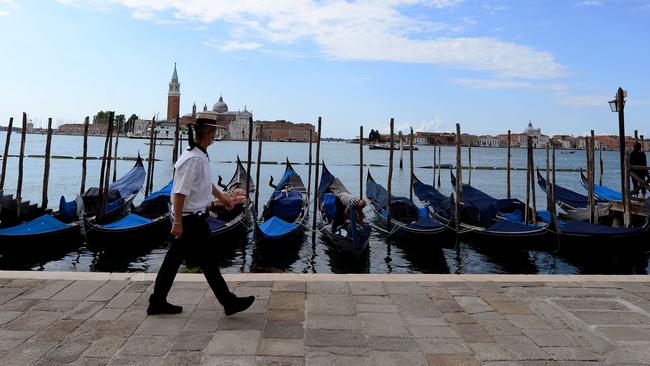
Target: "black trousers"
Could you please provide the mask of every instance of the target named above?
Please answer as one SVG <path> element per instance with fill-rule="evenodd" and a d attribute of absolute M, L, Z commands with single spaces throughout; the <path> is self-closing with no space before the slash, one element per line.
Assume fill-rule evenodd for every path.
<path fill-rule="evenodd" d="M 169 249 L 158 272 L 155 283 L 152 301 L 165 301 L 171 288 L 178 270 L 184 259 L 188 259 L 199 265 L 211 289 L 220 303 L 225 306 L 231 303 L 235 297 L 228 287 L 220 272 L 217 262 L 209 249 L 210 231 L 205 215 L 194 214 L 182 217 L 183 227 L 183 235 L 177 239 L 173 238 Z"/>

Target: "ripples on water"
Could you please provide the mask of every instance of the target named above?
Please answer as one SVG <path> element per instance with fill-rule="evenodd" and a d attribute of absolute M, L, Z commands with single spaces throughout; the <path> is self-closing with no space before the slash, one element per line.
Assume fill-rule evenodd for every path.
<path fill-rule="evenodd" d="M 445 243 L 448 248 L 434 249 L 427 243 L 421 243 L 422 248 L 405 247 L 401 244 L 387 240 L 384 234 L 375 230 L 371 237 L 369 255 L 361 260 L 353 260 L 334 254 L 318 236 L 314 243 L 308 233 L 295 251 L 278 258 L 259 258 L 252 242 L 232 243 L 217 243 L 219 250 L 215 256 L 224 272 L 369 273 L 523 273 L 573 274 L 584 273 L 647 273 L 648 259 L 647 254 L 623 255 L 615 254 L 600 259 L 590 256 L 567 258 L 548 251 L 495 251 L 464 243 Z M 124 252 L 107 251 L 99 253 L 93 252 L 82 246 L 77 251 L 44 255 L 32 254 L 28 257 L 0 257 L 0 269 L 67 271 L 134 271 L 157 272 L 166 251 L 166 243 L 145 243 L 141 249 Z M 351 192 L 359 193 L 359 145 L 341 143 L 322 143 L 321 155 L 331 172 L 341 179 Z M 49 190 L 49 205 L 55 210 L 60 194 L 72 199 L 78 192 L 81 173 L 81 160 L 53 159 L 51 163 Z M 282 162 L 287 156 L 307 184 L 308 144 L 272 142 L 263 144 L 263 162 Z M 219 174 L 227 181 L 235 168 L 233 162 L 239 156 L 244 160 L 247 154 L 245 142 L 224 141 L 213 144 L 209 149 L 215 182 Z M 23 200 L 40 201 L 44 159 L 40 158 L 25 158 Z M 505 197 L 505 170 L 474 169 L 472 173 L 472 185 L 496 197 Z M 505 167 L 506 149 L 473 148 L 473 167 Z M 158 146 L 154 182 L 155 188 L 164 185 L 172 177 L 171 146 Z M 366 150 L 364 160 L 376 180 L 385 184 L 388 170 L 384 165 L 388 165 L 388 151 Z M 53 136 L 52 155 L 67 156 L 81 156 L 83 138 L 74 136 Z M 422 145 L 414 154 L 415 173 L 423 181 L 432 182 L 433 149 Z M 260 208 L 273 191 L 267 184 L 270 175 L 281 176 L 285 166 L 278 164 L 263 164 L 261 168 L 260 189 Z M 617 152 L 604 152 L 604 184 L 615 188 L 620 176 Z M 144 140 L 120 139 L 119 156 L 136 157 L 139 151 L 145 157 L 149 152 Z M 393 194 L 408 196 L 408 170 L 398 170 L 399 152 L 395 152 Z M 574 169 L 584 165 L 584 152 L 578 151 L 574 154 L 557 154 L 557 167 Z M 26 155 L 40 155 L 44 154 L 45 136 L 27 135 Z M 9 158 L 4 192 L 13 193 L 16 186 L 18 158 Z M 524 199 L 525 174 L 521 171 L 512 171 L 512 197 Z M 557 182 L 581 193 L 578 172 L 557 173 Z M 89 160 L 86 186 L 98 185 L 100 160 Z M 89 137 L 89 156 L 101 157 L 104 139 L 100 137 Z M 512 167 L 525 168 L 526 150 L 513 148 Z M 442 164 L 455 162 L 455 147 L 443 147 Z M 542 170 L 545 166 L 545 150 L 535 150 L 535 162 Z M 132 168 L 133 161 L 117 161 L 118 176 Z M 449 174 L 445 169 L 441 180 L 443 193 L 450 193 Z M 9 154 L 18 154 L 19 137 L 13 134 Z M 539 209 L 545 208 L 545 194 L 538 188 L 537 197 Z M 404 167 L 408 168 L 408 152 L 404 152 Z M 4 144 L 5 135 L 4 131 L 0 135 L 0 143 Z M 465 167 L 467 155 L 464 149 L 463 156 Z M 465 170 L 464 183 L 470 178 Z M 257 156 L 255 143 L 253 157 Z M 136 199 L 136 204 L 142 199 L 142 195 Z"/>

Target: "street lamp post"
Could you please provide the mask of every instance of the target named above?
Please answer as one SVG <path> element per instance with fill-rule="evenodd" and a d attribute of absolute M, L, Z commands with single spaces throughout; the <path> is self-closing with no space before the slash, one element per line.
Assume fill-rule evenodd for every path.
<path fill-rule="evenodd" d="M 618 112 L 619 122 L 619 140 L 621 175 L 621 191 L 624 197 L 627 193 L 625 190 L 625 138 L 624 115 L 625 98 L 627 97 L 627 93 L 620 86 L 617 91 L 616 98 L 613 100 L 609 101 L 610 109 L 611 107 L 612 112 Z"/>

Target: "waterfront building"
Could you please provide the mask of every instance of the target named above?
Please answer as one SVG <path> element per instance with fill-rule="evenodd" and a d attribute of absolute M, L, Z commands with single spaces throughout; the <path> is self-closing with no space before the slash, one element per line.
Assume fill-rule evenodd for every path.
<path fill-rule="evenodd" d="M 527 147 L 528 136 L 532 137 L 533 148 L 545 148 L 548 144 L 550 140 L 549 136 L 541 134 L 541 129 L 533 127 L 532 121 L 530 121 L 527 127 L 522 134 L 517 135 L 518 146 L 523 147 Z"/>
<path fill-rule="evenodd" d="M 310 129 L 312 132 L 312 141 L 316 141 L 316 132 L 313 124 L 307 123 L 294 123 L 281 120 L 283 121 L 256 121 L 255 135 L 259 132 L 259 126 L 263 126 L 262 135 L 262 139 L 265 141 L 279 141 L 302 142 L 309 142 Z"/>
<path fill-rule="evenodd" d="M 553 143 L 554 142 L 555 146 L 564 149 L 575 149 L 576 147 L 576 138 L 570 135 L 554 135 L 552 138 Z"/>
<path fill-rule="evenodd" d="M 501 140 L 498 138 L 493 136 L 487 135 L 483 135 L 478 137 L 478 146 L 483 147 L 500 147 L 501 145 Z"/>

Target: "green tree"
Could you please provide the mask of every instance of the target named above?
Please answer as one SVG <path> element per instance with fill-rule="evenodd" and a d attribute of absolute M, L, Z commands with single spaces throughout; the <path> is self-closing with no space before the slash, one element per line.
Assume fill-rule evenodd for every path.
<path fill-rule="evenodd" d="M 115 125 L 120 133 L 124 132 L 125 126 L 125 115 L 123 114 L 118 114 L 120 115 L 116 115 L 114 121 Z"/>
<path fill-rule="evenodd" d="M 139 119 L 139 118 L 136 114 L 132 114 L 129 118 L 126 123 L 126 132 L 133 132 L 135 123 L 135 121 Z"/>
<path fill-rule="evenodd" d="M 109 119 L 109 115 L 108 112 L 103 111 L 99 111 L 93 118 L 93 124 L 107 124 Z"/>

